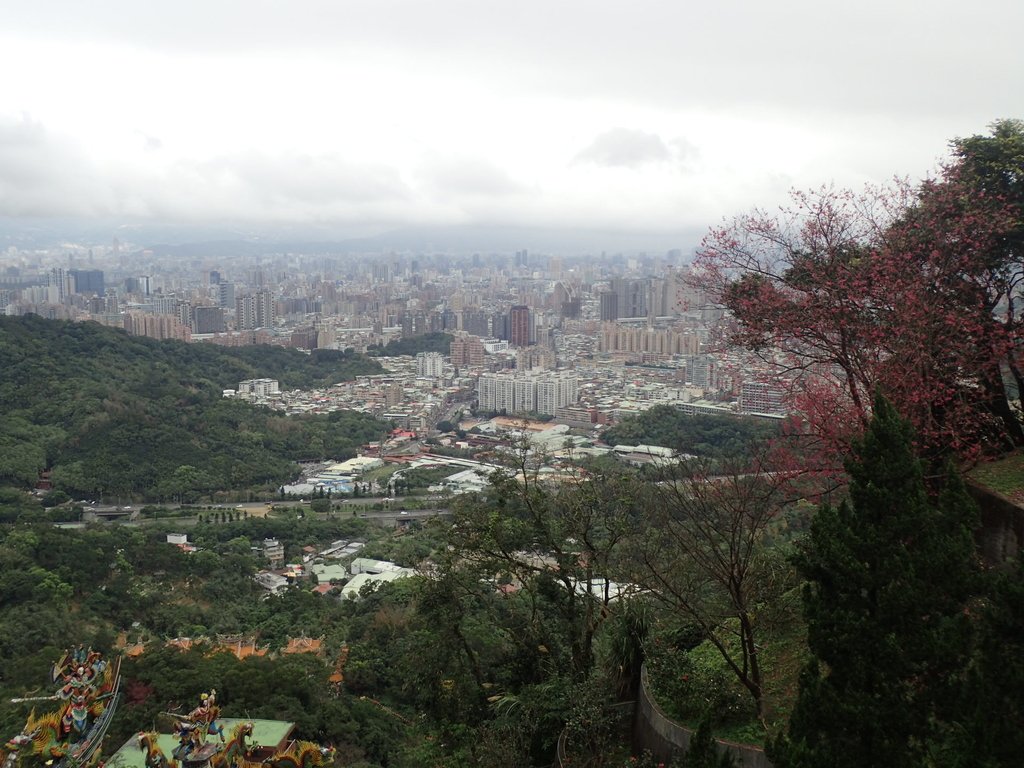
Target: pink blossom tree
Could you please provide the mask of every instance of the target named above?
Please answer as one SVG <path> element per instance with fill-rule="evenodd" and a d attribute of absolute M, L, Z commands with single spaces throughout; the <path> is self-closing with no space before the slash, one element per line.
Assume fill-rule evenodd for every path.
<path fill-rule="evenodd" d="M 905 182 L 859 194 L 829 189 L 793 195 L 793 206 L 774 214 L 756 210 L 708 233 L 698 256 L 692 280 L 731 312 L 722 341 L 756 353 L 789 387 L 792 408 L 803 417 L 804 436 L 813 441 L 822 457 L 845 455 L 849 440 L 868 425 L 874 391 L 879 388 L 915 427 L 922 451 L 935 455 L 953 453 L 964 460 L 1024 444 L 1024 431 L 1005 384 L 1007 379 L 1019 386 L 1024 328 L 1020 317 L 1021 245 L 1024 241 L 1024 125 L 1014 122 L 996 124 L 992 138 L 980 137 L 954 142 L 954 160 L 934 179 L 915 187 Z"/>

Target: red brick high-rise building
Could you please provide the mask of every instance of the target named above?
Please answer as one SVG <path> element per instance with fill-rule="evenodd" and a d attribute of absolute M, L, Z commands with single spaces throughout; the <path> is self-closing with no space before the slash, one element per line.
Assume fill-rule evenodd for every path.
<path fill-rule="evenodd" d="M 510 328 L 510 333 L 509 337 L 510 345 L 516 347 L 523 347 L 530 344 L 530 308 L 524 305 L 516 305 L 511 307 L 509 314 Z"/>
<path fill-rule="evenodd" d="M 474 366 L 481 366 L 485 364 L 485 350 L 482 342 L 479 337 L 465 335 L 455 336 L 451 343 L 450 351 L 451 363 L 457 367 Z"/>

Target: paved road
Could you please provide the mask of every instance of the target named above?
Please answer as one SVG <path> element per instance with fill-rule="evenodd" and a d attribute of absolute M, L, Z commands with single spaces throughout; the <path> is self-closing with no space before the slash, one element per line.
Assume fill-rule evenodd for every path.
<path fill-rule="evenodd" d="M 439 509 L 428 509 L 401 511 L 392 510 L 376 511 L 377 510 L 357 513 L 357 516 L 361 518 L 372 519 L 380 521 L 392 521 L 399 522 L 411 520 L 420 520 L 442 515 L 450 514 L 450 510 L 437 508 Z"/>
<path fill-rule="evenodd" d="M 403 511 L 396 508 L 388 510 L 368 510 L 362 511 L 356 510 L 356 518 L 371 520 L 379 523 L 396 525 L 414 520 L 424 520 L 440 515 L 450 515 L 450 510 L 443 508 L 420 509 Z M 194 527 L 198 522 L 198 517 L 168 517 L 140 519 L 136 517 L 129 520 L 123 517 L 120 523 L 128 525 L 144 525 L 151 523 L 172 521 L 183 528 Z M 340 511 L 334 512 L 333 517 L 339 519 L 345 519 L 352 516 L 353 510 L 343 507 Z M 321 520 L 327 519 L 327 514 L 317 514 L 316 517 Z"/>
<path fill-rule="evenodd" d="M 334 517 L 343 519 L 354 515 L 360 518 L 395 524 L 412 520 L 420 520 L 451 513 L 445 507 L 433 507 L 426 509 L 400 509 L 409 497 L 393 499 L 381 496 L 347 499 L 338 510 L 331 513 Z M 191 527 L 198 523 L 198 517 L 178 517 L 140 518 L 138 508 L 95 504 L 85 505 L 86 521 L 98 518 L 118 521 L 124 524 L 143 525 L 149 522 L 165 522 L 171 520 L 183 527 Z M 204 515 L 219 511 L 248 511 L 251 517 L 262 517 L 268 512 L 271 505 L 278 504 L 283 505 L 296 504 L 300 502 L 263 501 L 237 504 L 210 505 L 213 509 L 195 510 Z M 360 507 L 380 505 L 389 502 L 394 506 L 383 510 L 364 509 Z M 328 514 L 317 514 L 318 519 L 327 519 Z M 411 497 L 420 502 L 424 497 Z"/>

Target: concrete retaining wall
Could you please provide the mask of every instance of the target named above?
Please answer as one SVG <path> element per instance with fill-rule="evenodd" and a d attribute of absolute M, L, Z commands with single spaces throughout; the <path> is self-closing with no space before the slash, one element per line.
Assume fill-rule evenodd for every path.
<path fill-rule="evenodd" d="M 990 565 L 1001 566 L 1014 561 L 1024 543 L 1024 510 L 1008 498 L 996 492 L 969 482 L 967 486 L 968 491 L 979 505 L 981 525 L 975 536 L 980 551 L 984 560 Z"/>
<path fill-rule="evenodd" d="M 675 756 L 685 753 L 689 746 L 693 731 L 671 720 L 662 710 L 654 699 L 649 690 L 647 670 L 645 665 L 641 671 L 641 678 L 634 721 L 633 736 L 634 748 L 638 753 L 648 749 L 656 759 L 667 763 Z M 732 754 L 737 764 L 745 768 L 773 768 L 772 764 L 767 758 L 762 748 L 749 745 L 744 745 L 718 740 L 719 752 L 727 751 Z"/>

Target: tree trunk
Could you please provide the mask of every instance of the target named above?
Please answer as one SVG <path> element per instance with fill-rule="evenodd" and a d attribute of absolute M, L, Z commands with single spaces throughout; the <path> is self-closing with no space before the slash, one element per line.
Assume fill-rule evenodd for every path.
<path fill-rule="evenodd" d="M 990 411 L 1002 424 L 1011 447 L 1019 447 L 1024 446 L 1024 426 L 1017 415 L 1009 405 L 1008 396 L 1000 367 L 996 366 L 994 370 L 990 371 L 983 375 L 983 383 L 988 399 L 988 407 Z"/>

